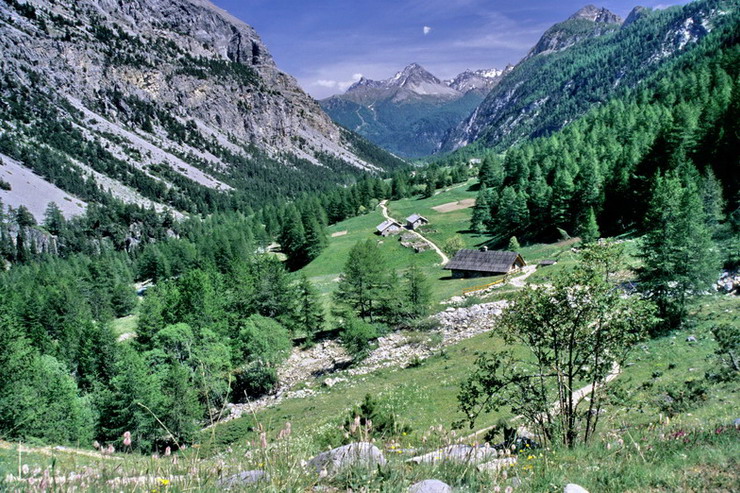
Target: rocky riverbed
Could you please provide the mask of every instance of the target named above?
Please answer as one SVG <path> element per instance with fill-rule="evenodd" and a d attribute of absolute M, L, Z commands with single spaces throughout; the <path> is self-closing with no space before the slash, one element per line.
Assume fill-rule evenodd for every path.
<path fill-rule="evenodd" d="M 365 375 L 383 368 L 404 368 L 414 361 L 426 359 L 445 347 L 490 330 L 496 319 L 507 305 L 508 301 L 499 301 L 465 307 L 449 308 L 432 316 L 438 323 L 438 328 L 425 333 L 400 331 L 389 334 L 378 339 L 376 349 L 364 360 L 355 366 L 351 366 L 351 358 L 337 341 L 324 341 L 308 349 L 295 348 L 289 358 L 278 370 L 280 385 L 275 393 L 251 402 L 226 405 L 230 413 L 222 421 L 226 421 L 240 417 L 245 414 L 277 404 L 287 398 L 302 398 L 322 392 L 331 387 L 348 381 L 350 377 Z M 322 386 L 318 383 L 323 379 Z"/>

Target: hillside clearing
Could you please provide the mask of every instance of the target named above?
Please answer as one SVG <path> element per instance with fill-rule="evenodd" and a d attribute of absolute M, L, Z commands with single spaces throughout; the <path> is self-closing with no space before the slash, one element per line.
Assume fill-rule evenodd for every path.
<path fill-rule="evenodd" d="M 475 205 L 476 199 L 471 198 L 469 199 L 464 199 L 456 202 L 452 202 L 432 207 L 432 209 L 438 212 L 442 213 L 446 213 L 459 210 L 470 208 Z"/>

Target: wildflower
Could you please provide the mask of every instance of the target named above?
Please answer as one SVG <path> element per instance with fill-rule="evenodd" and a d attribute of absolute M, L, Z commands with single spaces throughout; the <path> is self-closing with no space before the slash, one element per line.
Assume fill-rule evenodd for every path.
<path fill-rule="evenodd" d="M 100 449 L 101 446 L 99 442 L 97 440 L 93 442 L 93 447 L 96 449 Z"/>
<path fill-rule="evenodd" d="M 115 453 L 115 448 L 111 443 L 106 450 L 107 454 L 111 455 Z"/>
<path fill-rule="evenodd" d="M 29 466 L 27 464 L 23 464 L 22 469 L 22 474 L 24 475 L 28 475 L 29 471 Z"/>
<path fill-rule="evenodd" d="M 528 455 L 527 460 L 532 460 L 536 458 L 534 455 Z"/>
<path fill-rule="evenodd" d="M 123 436 L 123 445 L 127 447 L 130 447 L 132 443 L 131 434 L 129 431 L 126 431 Z"/>
<path fill-rule="evenodd" d="M 160 478 L 159 481 L 160 485 L 165 487 L 169 485 L 170 484 L 170 480 L 165 478 Z"/>
<path fill-rule="evenodd" d="M 494 493 L 500 493 L 501 489 L 500 486 L 496 485 L 493 490 Z"/>
<path fill-rule="evenodd" d="M 511 486 L 507 486 L 505 490 L 505 493 L 513 493 L 513 487 Z"/>
<path fill-rule="evenodd" d="M 261 448 L 267 448 L 267 436 L 266 432 L 261 432 L 260 435 L 260 444 Z"/>
<path fill-rule="evenodd" d="M 165 454 L 163 455 L 167 456 L 167 457 L 171 455 L 171 450 L 170 446 L 167 446 L 165 450 Z"/>

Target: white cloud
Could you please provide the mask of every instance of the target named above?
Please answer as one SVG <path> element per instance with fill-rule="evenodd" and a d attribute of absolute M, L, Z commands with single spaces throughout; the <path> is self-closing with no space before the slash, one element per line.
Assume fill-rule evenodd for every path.
<path fill-rule="evenodd" d="M 432 28 L 428 26 L 425 26 L 424 25 L 423 30 L 424 35 L 428 35 L 432 30 Z"/>
<path fill-rule="evenodd" d="M 317 80 L 314 84 L 321 87 L 330 88 L 335 88 L 337 85 L 337 81 L 331 80 L 325 80 L 321 79 L 323 80 Z"/>
<path fill-rule="evenodd" d="M 358 81 L 363 77 L 363 73 L 356 73 L 352 75 L 350 80 L 342 81 L 326 79 L 319 79 L 314 82 L 313 85 L 316 86 L 329 89 L 336 89 L 340 91 L 345 91 L 353 84 Z"/>

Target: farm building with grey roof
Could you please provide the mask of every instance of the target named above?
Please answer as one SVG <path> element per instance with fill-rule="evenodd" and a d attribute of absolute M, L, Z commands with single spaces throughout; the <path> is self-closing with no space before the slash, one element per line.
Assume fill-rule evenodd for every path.
<path fill-rule="evenodd" d="M 472 277 L 480 277 L 512 273 L 527 265 L 521 255 L 515 252 L 503 251 L 489 251 L 486 249 L 477 250 L 467 249 L 461 249 L 443 268 L 452 271 L 453 278 Z"/>

